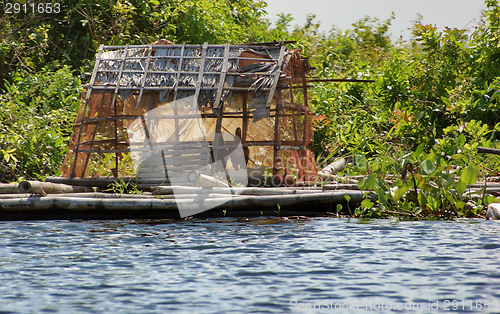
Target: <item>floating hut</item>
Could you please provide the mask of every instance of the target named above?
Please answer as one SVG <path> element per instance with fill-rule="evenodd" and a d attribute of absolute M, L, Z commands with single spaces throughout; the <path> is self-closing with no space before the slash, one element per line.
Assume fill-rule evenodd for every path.
<path fill-rule="evenodd" d="M 284 43 L 225 45 L 172 45 L 161 41 L 156 44 L 140 46 L 101 46 L 97 54 L 95 67 L 90 82 L 82 93 L 82 104 L 75 122 L 69 150 L 61 170 L 61 178 L 57 182 L 75 182 L 75 178 L 94 178 L 93 183 L 102 178 L 134 177 L 139 182 L 190 184 L 187 175 L 191 170 L 210 176 L 222 173 L 244 183 L 250 179 L 250 185 L 262 185 L 265 175 L 272 177 L 271 184 L 276 185 L 313 182 L 317 176 L 315 161 L 309 147 L 313 142 L 311 114 L 308 104 L 306 75 L 311 68 L 306 58 L 301 57 L 300 49 L 288 49 Z"/>
<path fill-rule="evenodd" d="M 350 193 L 351 202 L 361 202 L 363 195 L 360 191 L 334 191 L 312 186 L 319 176 L 312 152 L 308 149 L 313 143 L 313 132 L 307 92 L 309 86 L 308 73 L 311 69 L 307 59 L 302 57 L 300 49 L 288 49 L 285 42 L 238 45 L 186 45 L 175 45 L 164 40 L 150 45 L 100 46 L 91 79 L 82 92 L 80 109 L 75 122 L 68 152 L 61 169 L 61 177 L 49 177 L 46 183 L 24 182 L 17 186 L 18 194 L 0 196 L 0 219 L 51 219 L 74 218 L 102 219 L 117 218 L 171 218 L 195 215 L 202 216 L 319 215 L 335 209 L 337 204 L 346 202 L 345 194 Z M 118 182 L 133 182 L 146 193 L 142 195 L 126 195 L 99 192 Z M 82 191 L 75 186 L 91 188 Z M 270 185 L 279 188 L 257 188 Z"/>

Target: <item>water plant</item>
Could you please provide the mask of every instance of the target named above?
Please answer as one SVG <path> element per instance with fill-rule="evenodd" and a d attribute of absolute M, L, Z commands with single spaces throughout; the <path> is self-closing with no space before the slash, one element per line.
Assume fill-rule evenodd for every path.
<path fill-rule="evenodd" d="M 138 189 L 137 185 L 129 180 L 127 181 L 126 181 L 122 178 L 118 178 L 120 179 L 115 180 L 106 191 L 110 191 L 114 193 L 121 194 L 142 194 L 142 191 Z"/>
<path fill-rule="evenodd" d="M 416 151 L 406 155 L 401 159 L 393 162 L 392 166 L 396 172 L 391 174 L 383 173 L 375 162 L 371 168 L 368 163 L 365 169 L 376 169 L 378 173 L 372 173 L 358 181 L 358 187 L 362 190 L 374 191 L 378 199 L 374 202 L 366 198 L 355 212 L 355 216 L 378 217 L 385 215 L 399 215 L 415 217 L 439 217 L 443 218 L 458 217 L 480 217 L 484 216 L 485 205 L 500 200 L 485 194 L 483 189 L 481 198 L 474 198 L 470 186 L 476 182 L 480 171 L 480 165 L 476 164 L 474 159 L 464 159 L 462 154 L 469 154 L 473 151 L 462 150 L 460 154 L 447 155 L 436 146 L 428 153 L 423 152 L 421 144 Z M 466 193 L 468 187 L 470 192 Z"/>

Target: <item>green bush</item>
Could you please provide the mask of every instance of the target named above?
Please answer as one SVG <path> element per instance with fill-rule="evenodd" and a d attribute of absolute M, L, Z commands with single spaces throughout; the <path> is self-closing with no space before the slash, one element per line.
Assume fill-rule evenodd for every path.
<path fill-rule="evenodd" d="M 81 85 L 79 78 L 74 76 L 68 67 L 46 66 L 40 72 L 33 74 L 15 73 L 12 79 L 12 83 L 7 82 L 5 92 L 0 95 L 0 146 L 0 178 L 2 182 L 26 179 L 42 179 L 48 175 L 58 175 L 60 166 L 64 158 L 79 104 Z"/>

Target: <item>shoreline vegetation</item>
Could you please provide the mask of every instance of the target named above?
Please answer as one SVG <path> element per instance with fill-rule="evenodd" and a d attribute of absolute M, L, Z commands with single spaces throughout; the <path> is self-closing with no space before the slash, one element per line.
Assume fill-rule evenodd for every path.
<path fill-rule="evenodd" d="M 297 41 L 289 48 L 301 48 L 315 70 L 313 79 L 373 80 L 372 83 L 348 82 L 316 82 L 309 92 L 310 104 L 315 114 L 314 121 L 315 134 L 313 150 L 319 168 L 344 157 L 348 167 L 338 173 L 337 183 L 352 183 L 361 191 L 370 191 L 356 208 L 350 208 L 354 217 L 378 218 L 389 215 L 415 219 L 485 217 L 488 205 L 500 202 L 497 192 L 490 189 L 500 174 L 500 155 L 480 153 L 481 148 L 500 150 L 500 5 L 498 0 L 485 0 L 481 20 L 474 28 L 437 30 L 434 26 L 414 22 L 411 39 L 391 42 L 388 32 L 393 17 L 383 22 L 369 16 L 352 24 L 352 29 L 318 32 L 319 22 L 311 15 L 304 26 L 290 27 L 293 17 L 282 14 L 273 26 L 266 17 L 265 1 L 256 0 L 230 1 L 189 0 L 108 2 L 70 0 L 62 4 L 58 13 L 1 13 L 0 60 L 0 183 L 34 180 L 45 181 L 47 177 L 59 175 L 80 101 L 81 85 L 89 81 L 96 51 L 100 44 L 147 44 L 163 39 L 176 43 L 203 44 L 285 41 Z M 358 178 L 354 181 L 344 182 L 345 178 Z M 474 184 L 487 185 L 483 190 Z"/>

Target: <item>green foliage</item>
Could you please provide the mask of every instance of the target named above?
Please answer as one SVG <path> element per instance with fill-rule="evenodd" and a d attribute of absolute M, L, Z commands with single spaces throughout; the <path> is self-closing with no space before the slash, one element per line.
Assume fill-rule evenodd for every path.
<path fill-rule="evenodd" d="M 391 18 L 383 23 L 365 18 L 354 24 L 353 29 L 342 33 L 335 30 L 315 41 L 320 46 L 314 48 L 311 63 L 318 67 L 318 75 L 327 78 L 373 79 L 375 84 L 345 83 L 317 84 L 313 90 L 312 105 L 321 123 L 316 123 L 315 154 L 333 147 L 343 156 L 362 154 L 369 156 L 380 156 L 387 152 L 393 153 L 396 145 L 402 145 L 405 151 L 413 150 L 423 143 L 425 149 L 430 149 L 436 140 L 449 136 L 454 137 L 448 129 L 461 130 L 471 121 L 481 122 L 490 133 L 494 129 L 500 115 L 498 103 L 500 96 L 500 64 L 498 27 L 500 23 L 498 1 L 486 1 L 486 9 L 483 15 L 483 21 L 470 36 L 463 30 L 447 28 L 441 33 L 432 25 L 423 25 L 416 21 L 413 27 L 413 38 L 408 42 L 400 42 L 394 45 L 389 41 L 387 31 Z M 493 139 L 497 139 L 497 133 L 492 132 Z"/>
<path fill-rule="evenodd" d="M 138 189 L 136 184 L 132 182 L 128 181 L 123 180 L 125 179 L 120 178 L 119 180 L 115 181 L 111 184 L 109 189 L 105 191 L 110 191 L 114 193 L 121 194 L 142 194 L 142 191 Z"/>
<path fill-rule="evenodd" d="M 484 216 L 485 205 L 499 200 L 491 196 L 485 195 L 478 199 L 473 198 L 467 191 L 467 187 L 475 183 L 481 177 L 489 176 L 491 170 L 484 167 L 485 162 L 479 163 L 482 157 L 477 154 L 476 145 L 466 145 L 463 138 L 455 142 L 451 142 L 444 148 L 438 140 L 428 153 L 424 152 L 422 144 L 413 152 L 388 158 L 372 158 L 364 163 L 358 163 L 357 173 L 365 173 L 369 170 L 375 172 L 358 181 L 358 187 L 363 190 L 372 190 L 377 194 L 378 200 L 374 202 L 367 198 L 362 203 L 355 215 L 363 217 L 373 217 L 374 213 L 381 215 L 393 215 L 417 217 L 473 217 Z M 488 163 L 496 169 L 500 166 L 500 157 L 489 157 Z M 491 141 L 482 138 L 483 143 L 491 145 Z"/>
<path fill-rule="evenodd" d="M 42 178 L 50 174 L 58 175 L 60 166 L 64 158 L 79 102 L 79 95 L 81 87 L 80 80 L 74 77 L 67 66 L 60 67 L 52 66 L 46 66 L 37 74 L 28 75 L 16 72 L 12 78 L 13 83 L 7 83 L 5 93 L 0 95 L 0 158 L 0 180 L 7 181 Z"/>

